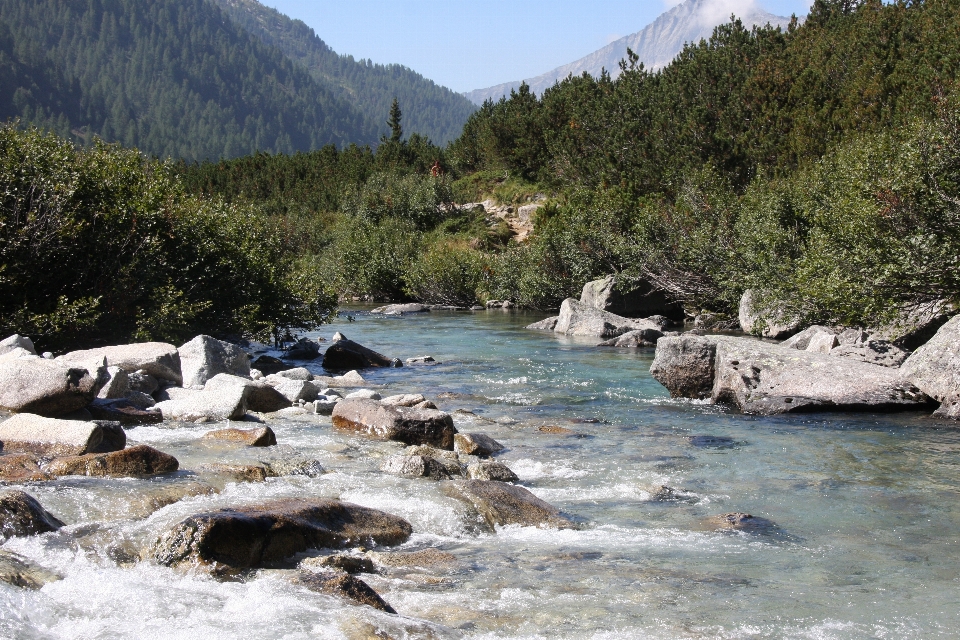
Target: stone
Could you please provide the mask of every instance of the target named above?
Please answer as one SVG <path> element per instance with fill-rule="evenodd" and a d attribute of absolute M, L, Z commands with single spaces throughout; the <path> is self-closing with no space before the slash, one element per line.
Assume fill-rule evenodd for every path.
<path fill-rule="evenodd" d="M 314 414 L 328 416 L 332 415 L 332 413 L 336 405 L 341 399 L 339 396 L 329 396 L 319 395 L 314 402 Z"/>
<path fill-rule="evenodd" d="M 278 474 L 273 473 L 272 469 L 262 464 L 256 465 L 231 464 L 223 463 L 210 463 L 201 466 L 197 469 L 198 473 L 207 476 L 213 476 L 222 477 L 237 482 L 264 482 L 267 477 L 274 477 Z"/>
<path fill-rule="evenodd" d="M 911 354 L 901 366 L 899 371 L 901 375 L 930 397 L 941 403 L 960 390 L 960 315 L 954 317 L 942 326 L 930 340 Z"/>
<path fill-rule="evenodd" d="M 739 315 L 740 327 L 744 332 L 772 339 L 786 339 L 799 331 L 799 322 L 786 317 L 783 311 L 776 308 L 768 309 L 758 308 L 755 300 L 756 296 L 753 290 L 748 289 L 744 293 L 739 304 Z"/>
<path fill-rule="evenodd" d="M 245 387 L 229 385 L 213 389 L 200 391 L 190 395 L 160 402 L 156 406 L 162 413 L 165 419 L 186 422 L 212 422 L 241 419 L 245 414 L 247 409 L 246 401 L 247 393 Z"/>
<path fill-rule="evenodd" d="M 366 389 L 361 389 L 348 394 L 344 398 L 351 399 L 363 399 L 380 400 L 381 398 L 380 394 L 374 390 Z"/>
<path fill-rule="evenodd" d="M 809 343 L 805 351 L 828 354 L 834 348 L 839 346 L 839 342 L 837 336 L 833 334 L 819 333 L 810 338 Z"/>
<path fill-rule="evenodd" d="M 429 306 L 417 303 L 408 303 L 404 304 L 392 304 L 376 308 L 370 311 L 371 314 L 396 315 L 400 315 L 429 312 L 431 310 Z"/>
<path fill-rule="evenodd" d="M 124 398 L 130 390 L 128 373 L 118 367 L 107 367 L 107 379 L 105 383 L 98 392 L 97 397 L 101 399 L 115 399 Z"/>
<path fill-rule="evenodd" d="M 265 381 L 256 381 L 238 376 L 222 373 L 208 380 L 204 387 L 204 391 L 215 392 L 232 388 L 241 388 L 244 395 L 244 402 L 247 410 L 265 413 L 274 412 L 289 406 L 292 401 L 280 391 Z M 300 394 L 291 392 L 294 397 Z"/>
<path fill-rule="evenodd" d="M 319 396 L 319 388 L 314 382 L 308 381 L 286 379 L 274 374 L 265 377 L 263 382 L 273 388 L 278 392 L 287 400 L 288 404 L 297 402 L 301 400 L 305 402 L 313 402 Z"/>
<path fill-rule="evenodd" d="M 26 359 L 20 358 L 0 363 L 0 408 L 17 413 L 29 413 L 51 417 L 67 414 L 86 407 L 97 394 L 97 382 L 84 367 L 73 367 L 58 362 L 38 358 Z"/>
<path fill-rule="evenodd" d="M 16 347 L 0 355 L 0 362 L 6 362 L 24 358 L 33 359 L 37 358 L 36 354 L 34 354 L 27 350 L 19 347 Z"/>
<path fill-rule="evenodd" d="M 43 417 L 33 414 L 24 413 L 15 415 L 0 423 L 0 440 L 3 444 L 4 452 L 32 453 L 49 456 L 78 455 L 116 451 L 124 448 L 126 437 L 119 424 L 108 422 L 76 421 Z"/>
<path fill-rule="evenodd" d="M 531 330 L 554 331 L 560 316 L 553 316 L 540 321 L 529 324 L 524 328 Z"/>
<path fill-rule="evenodd" d="M 462 476 L 465 470 L 459 456 L 455 452 L 436 448 L 429 445 L 410 445 L 404 451 L 404 455 L 409 456 L 418 456 L 430 458 L 438 462 L 444 466 L 450 476 Z"/>
<path fill-rule="evenodd" d="M 159 382 L 155 377 L 143 371 L 138 371 L 127 374 L 127 381 L 129 390 L 151 395 L 159 388 Z"/>
<path fill-rule="evenodd" d="M 327 568 L 334 569 L 345 572 L 349 574 L 370 573 L 377 573 L 372 560 L 368 557 L 351 555 L 343 553 L 339 553 L 331 555 L 304 559 L 300 564 L 301 567 L 308 567 Z"/>
<path fill-rule="evenodd" d="M 329 571 L 327 572 L 303 572 L 298 575 L 296 582 L 312 591 L 352 600 L 360 604 L 366 605 L 390 614 L 397 613 L 381 596 L 362 580 L 345 572 Z"/>
<path fill-rule="evenodd" d="M 286 363 L 274 357 L 266 355 L 262 355 L 253 361 L 251 366 L 265 375 L 276 374 L 282 371 L 292 368 L 292 365 Z"/>
<path fill-rule="evenodd" d="M 50 480 L 50 476 L 39 468 L 38 456 L 26 453 L 20 454 L 10 454 L 0 455 L 0 481 L 16 484 L 21 484 L 29 482 Z"/>
<path fill-rule="evenodd" d="M 123 399 L 139 409 L 148 409 L 156 405 L 155 399 L 151 396 L 145 393 L 138 391 L 129 391 Z"/>
<path fill-rule="evenodd" d="M 450 414 L 435 410 L 385 406 L 377 400 L 359 399 L 345 399 L 338 403 L 332 412 L 332 423 L 337 428 L 362 432 L 381 439 L 399 441 L 408 444 L 428 444 L 443 449 L 452 450 L 456 431 Z"/>
<path fill-rule="evenodd" d="M 19 349 L 25 350 L 28 354 L 37 355 L 33 342 L 29 337 L 14 334 L 0 341 L 0 355 Z"/>
<path fill-rule="evenodd" d="M 282 457 L 262 461 L 266 467 L 269 475 L 278 477 L 289 476 L 303 476 L 312 478 L 316 478 L 325 474 L 326 472 L 322 465 L 318 460 L 297 455 L 298 456 Z"/>
<path fill-rule="evenodd" d="M 450 474 L 444 465 L 433 458 L 419 455 L 399 455 L 387 458 L 381 467 L 381 471 L 394 475 L 415 478 L 423 477 L 435 480 L 441 480 L 450 479 Z"/>
<path fill-rule="evenodd" d="M 715 401 L 729 403 L 745 413 L 768 415 L 797 412 L 830 411 L 880 411 L 921 410 L 929 406 L 930 400 L 919 388 L 902 379 L 896 370 L 830 355 L 792 349 L 751 339 L 716 336 L 715 383 L 712 396 Z"/>
<path fill-rule="evenodd" d="M 252 447 L 264 447 L 275 446 L 277 442 L 275 434 L 270 427 L 263 427 L 254 429 L 241 429 L 233 428 L 216 430 L 206 433 L 203 437 L 204 439 L 240 443 Z"/>
<path fill-rule="evenodd" d="M 714 384 L 714 363 L 716 351 L 716 341 L 711 338 L 686 334 L 681 336 L 661 338 L 658 342 L 654 359 L 649 372 L 655 379 L 667 388 L 673 398 L 690 398 L 703 399 L 711 396 Z"/>
<path fill-rule="evenodd" d="M 574 523 L 560 513 L 557 508 L 538 498 L 525 488 L 496 481 L 470 480 L 450 481 L 442 485 L 451 495 L 471 503 L 491 527 L 518 524 L 524 526 L 548 527 L 564 529 L 574 528 Z"/>
<path fill-rule="evenodd" d="M 208 566 L 216 573 L 229 573 L 279 562 L 308 549 L 326 548 L 330 549 L 361 545 L 395 545 L 405 542 L 412 534 L 412 527 L 406 520 L 383 512 L 331 499 L 315 498 L 311 499 L 280 499 L 258 505 L 200 513 L 184 519 L 161 537 L 157 544 L 154 556 L 158 563 L 167 566 Z"/>
<path fill-rule="evenodd" d="M 206 382 L 218 374 L 223 373 L 249 378 L 250 370 L 250 357 L 239 346 L 204 335 L 199 335 L 178 348 L 183 375 L 182 386 L 191 389 L 203 389 Z"/>
<path fill-rule="evenodd" d="M 868 340 L 863 343 L 855 345 L 839 345 L 830 351 L 831 355 L 892 368 L 900 367 L 906 360 L 910 354 L 889 342 L 881 340 Z"/>
<path fill-rule="evenodd" d="M 661 315 L 677 320 L 682 320 L 684 316 L 682 305 L 670 301 L 662 291 L 657 291 L 646 281 L 638 281 L 632 284 L 620 282 L 614 274 L 602 279 L 586 283 L 582 290 L 580 302 L 594 308 L 627 317 L 646 317 L 652 315 Z"/>
<path fill-rule="evenodd" d="M 179 387 L 166 387 L 157 391 L 154 395 L 157 402 L 162 402 L 172 400 L 183 400 L 196 397 L 203 392 L 200 390 L 186 389 Z"/>
<path fill-rule="evenodd" d="M 320 356 L 320 349 L 318 343 L 307 338 L 301 338 L 285 351 L 284 357 L 294 360 L 313 360 Z"/>
<path fill-rule="evenodd" d="M 586 336 L 609 339 L 634 330 L 650 329 L 659 330 L 659 326 L 644 319 L 636 320 L 624 317 L 583 304 L 573 298 L 568 298 L 561 303 L 560 313 L 554 331 L 565 335 Z"/>
<path fill-rule="evenodd" d="M 660 330 L 654 329 L 637 330 L 629 331 L 619 336 L 600 343 L 598 346 L 607 346 L 625 348 L 635 348 L 655 346 L 660 338 L 664 335 Z"/>
<path fill-rule="evenodd" d="M 288 369 L 277 373 L 278 376 L 292 380 L 311 381 L 314 377 L 312 373 L 307 369 L 303 367 L 295 367 L 297 368 Z"/>
<path fill-rule="evenodd" d="M 431 401 L 426 400 L 413 406 L 413 408 L 422 409 L 429 409 L 438 410 L 437 405 Z"/>
<path fill-rule="evenodd" d="M 411 407 L 422 403 L 426 401 L 423 395 L 419 394 L 401 394 L 382 398 L 381 403 L 385 405 Z"/>
<path fill-rule="evenodd" d="M 909 351 L 916 350 L 931 339 L 937 332 L 956 312 L 954 305 L 944 300 L 939 300 L 905 309 L 900 313 L 898 319 L 889 324 L 871 330 L 871 339 L 887 341 L 902 349 Z"/>
<path fill-rule="evenodd" d="M 868 333 L 860 329 L 848 328 L 838 334 L 838 341 L 841 346 L 856 346 L 866 343 L 869 339 Z"/>
<path fill-rule="evenodd" d="M 260 380 L 265 377 L 263 373 L 257 369 L 251 368 L 250 376 L 252 380 L 256 381 Z"/>
<path fill-rule="evenodd" d="M 827 327 L 816 325 L 812 325 L 781 343 L 781 346 L 801 350 L 807 350 L 812 339 L 817 336 L 822 335 L 835 336 L 836 332 Z M 840 343 L 838 336 L 838 343 Z"/>
<path fill-rule="evenodd" d="M 15 536 L 27 536 L 55 531 L 64 526 L 63 522 L 44 509 L 36 499 L 23 491 L 15 490 L 9 490 L 0 494 L 0 536 L 7 538 Z"/>
<path fill-rule="evenodd" d="M 335 336 L 333 341 L 324 354 L 323 367 L 328 370 L 340 370 L 344 371 L 374 367 L 396 367 L 403 365 L 398 359 L 392 359 L 348 339 L 344 337 L 338 340 Z"/>
<path fill-rule="evenodd" d="M 482 433 L 457 433 L 454 437 L 454 451 L 460 454 L 469 455 L 474 455 L 480 457 L 489 457 L 496 453 L 505 450 L 504 446 L 492 438 Z"/>
<path fill-rule="evenodd" d="M 123 425 L 157 424 L 163 422 L 163 416 L 160 410 L 150 408 L 145 410 L 126 398 L 107 400 L 97 398 L 87 408 L 93 419 L 97 420 L 118 422 Z"/>
<path fill-rule="evenodd" d="M 56 458 L 47 465 L 46 472 L 55 476 L 75 475 L 101 477 L 146 477 L 171 473 L 178 471 L 179 463 L 175 457 L 157 450 L 147 445 L 139 445 L 122 450 L 104 454 L 91 454 Z"/>
<path fill-rule="evenodd" d="M 467 476 L 473 480 L 480 480 L 495 481 L 507 483 L 514 483 L 519 481 L 519 477 L 505 465 L 499 462 L 491 461 L 483 461 L 473 464 L 467 466 Z"/>
<path fill-rule="evenodd" d="M 706 523 L 710 526 L 718 530 L 735 531 L 741 531 L 751 533 L 773 533 L 778 529 L 777 525 L 773 522 L 765 518 L 759 517 L 755 517 L 746 513 L 736 512 L 713 516 L 707 519 Z"/>
<path fill-rule="evenodd" d="M 939 408 L 933 413 L 934 417 L 951 419 L 956 420 L 960 419 L 960 392 L 955 391 L 945 397 Z"/>
<path fill-rule="evenodd" d="M 431 356 L 418 356 L 416 357 L 408 358 L 406 361 L 407 364 L 416 365 L 424 365 L 437 364 L 436 360 Z"/>
<path fill-rule="evenodd" d="M 5 550 L 0 550 L 0 581 L 16 587 L 34 589 L 39 589 L 49 583 L 62 579 L 60 575 L 39 566 L 19 555 Z"/>
<path fill-rule="evenodd" d="M 412 552 L 371 552 L 378 564 L 390 567 L 419 567 L 424 568 L 454 565 L 457 560 L 456 556 L 450 553 L 433 548 L 429 548 L 418 551 Z"/>
<path fill-rule="evenodd" d="M 159 342 L 147 342 L 71 352 L 56 359 L 62 362 L 83 365 L 106 358 L 107 366 L 118 367 L 128 372 L 142 371 L 156 378 L 169 380 L 177 384 L 183 384 L 183 377 L 181 369 L 181 356 L 173 345 Z"/>

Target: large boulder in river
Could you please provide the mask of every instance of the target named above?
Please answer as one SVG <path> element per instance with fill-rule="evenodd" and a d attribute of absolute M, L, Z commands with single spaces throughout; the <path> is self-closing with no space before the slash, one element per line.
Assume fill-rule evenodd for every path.
<path fill-rule="evenodd" d="M 215 392 L 238 388 L 243 390 L 247 410 L 266 413 L 278 411 L 291 405 L 292 400 L 287 397 L 279 390 L 267 382 L 263 381 L 254 381 L 248 378 L 224 373 L 220 373 L 207 381 L 204 387 L 204 391 Z"/>
<path fill-rule="evenodd" d="M 82 409 L 91 403 L 97 393 L 97 382 L 84 367 L 76 367 L 40 358 L 19 358 L 0 362 L 0 408 L 19 413 L 30 413 L 47 416 L 63 415 Z"/>
<path fill-rule="evenodd" d="M 438 410 L 384 405 L 377 400 L 361 398 L 348 398 L 337 403 L 333 410 L 332 417 L 333 425 L 338 428 L 362 432 L 382 439 L 402 442 L 410 445 L 425 444 L 452 451 L 454 444 L 454 437 L 457 431 L 449 414 Z"/>
<path fill-rule="evenodd" d="M 23 413 L 15 415 L 0 423 L 0 440 L 3 444 L 4 452 L 19 452 L 58 456 L 117 451 L 124 448 L 126 441 L 125 433 L 119 423 L 64 420 Z"/>
<path fill-rule="evenodd" d="M 250 378 L 250 357 L 239 346 L 204 335 L 199 335 L 178 348 L 183 376 L 183 387 L 194 389 L 202 389 L 208 380 L 221 373 Z"/>
<path fill-rule="evenodd" d="M 471 503 L 491 527 L 515 524 L 525 526 L 548 527 L 565 529 L 575 527 L 574 523 L 560 513 L 559 509 L 538 498 L 528 490 L 522 487 L 495 481 L 473 480 L 460 480 L 444 483 L 444 488 L 450 495 Z"/>
<path fill-rule="evenodd" d="M 156 560 L 163 565 L 208 566 L 217 573 L 228 573 L 278 562 L 311 548 L 339 548 L 361 545 L 395 545 L 405 542 L 412 534 L 412 527 L 406 520 L 383 512 L 332 499 L 317 498 L 313 499 L 282 499 L 255 506 L 218 510 L 190 516 L 177 524 L 158 541 L 155 553 Z"/>
<path fill-rule="evenodd" d="M 175 347 L 171 344 L 155 342 L 148 342 L 114 346 L 71 352 L 57 358 L 57 361 L 86 367 L 92 362 L 101 362 L 105 357 L 108 366 L 120 368 L 128 372 L 142 371 L 156 378 L 171 381 L 180 385 L 183 381 L 180 355 Z"/>
<path fill-rule="evenodd" d="M 450 479 L 451 475 L 443 463 L 429 456 L 415 455 L 397 455 L 387 458 L 381 466 L 381 471 L 394 475 L 415 478 L 427 478 L 435 480 L 441 480 Z"/>
<path fill-rule="evenodd" d="M 326 370 L 344 371 L 375 367 L 400 367 L 403 363 L 397 358 L 392 359 L 350 340 L 338 333 L 325 353 L 322 365 Z"/>
<path fill-rule="evenodd" d="M 826 411 L 886 411 L 921 410 L 930 406 L 930 399 L 916 386 L 906 381 L 893 369 L 826 354 L 792 349 L 747 338 L 715 336 L 716 346 L 714 386 L 712 396 L 715 401 L 733 404 L 743 412 L 767 415 L 797 412 Z"/>
<path fill-rule="evenodd" d="M 796 333 L 800 327 L 799 321 L 787 318 L 784 312 L 774 306 L 763 307 L 758 304 L 756 294 L 751 290 L 746 290 L 742 296 L 739 307 L 739 315 L 740 327 L 744 332 L 774 339 L 784 339 Z"/>
<path fill-rule="evenodd" d="M 663 337 L 657 343 L 657 348 L 650 372 L 655 379 L 667 388 L 672 397 L 702 399 L 710 397 L 713 391 L 715 370 L 714 363 L 716 352 L 716 341 L 711 338 L 688 334 L 676 337 Z"/>
<path fill-rule="evenodd" d="M 350 599 L 360 604 L 367 605 L 384 612 L 392 614 L 397 613 L 383 598 L 364 581 L 350 574 L 339 571 L 323 571 L 321 572 L 302 572 L 295 578 L 296 583 L 318 593 Z"/>
<path fill-rule="evenodd" d="M 637 320 L 624 317 L 585 305 L 574 299 L 568 297 L 561 305 L 560 312 L 554 331 L 561 334 L 605 338 L 612 338 L 634 330 L 652 329 L 659 330 L 659 325 L 655 322 L 643 319 Z"/>
<path fill-rule="evenodd" d="M 246 401 L 247 393 L 245 387 L 228 385 L 214 390 L 193 391 L 189 390 L 183 390 L 172 399 L 156 403 L 155 407 L 161 411 L 165 419 L 176 420 L 184 422 L 202 422 L 242 419 L 247 409 Z"/>
<path fill-rule="evenodd" d="M 176 472 L 179 467 L 179 461 L 174 457 L 144 444 L 105 454 L 91 454 L 58 458 L 53 459 L 46 468 L 46 472 L 54 476 L 77 475 L 99 477 L 146 477 Z"/>
<path fill-rule="evenodd" d="M 56 531 L 65 524 L 44 509 L 38 501 L 27 493 L 17 490 L 8 490 L 0 495 L 0 536 L 7 538 L 14 536 L 24 536 Z"/>
<path fill-rule="evenodd" d="M 394 315 L 399 315 L 429 312 L 431 307 L 418 303 L 405 303 L 403 304 L 392 304 L 376 308 L 370 311 L 371 314 Z"/>
<path fill-rule="evenodd" d="M 960 392 L 960 314 L 944 324 L 930 340 L 910 355 L 900 368 L 901 375 L 937 401 L 943 403 L 947 398 Z"/>
<path fill-rule="evenodd" d="M 585 305 L 622 316 L 639 318 L 654 315 L 662 315 L 675 320 L 683 320 L 684 314 L 682 306 L 669 300 L 662 291 L 657 291 L 647 282 L 638 282 L 631 286 L 620 283 L 613 274 L 602 279 L 586 283 L 583 287 L 580 302 Z"/>

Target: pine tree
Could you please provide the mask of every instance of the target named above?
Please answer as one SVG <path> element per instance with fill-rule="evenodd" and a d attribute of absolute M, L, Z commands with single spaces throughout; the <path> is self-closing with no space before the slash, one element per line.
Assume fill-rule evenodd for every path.
<path fill-rule="evenodd" d="M 402 138 L 403 132 L 401 123 L 402 115 L 398 99 L 394 97 L 390 110 L 387 124 L 391 130 L 390 142 L 400 142 Z"/>

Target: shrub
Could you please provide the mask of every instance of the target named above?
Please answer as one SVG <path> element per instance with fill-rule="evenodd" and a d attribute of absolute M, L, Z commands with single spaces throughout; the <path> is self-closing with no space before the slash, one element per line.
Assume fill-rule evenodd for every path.
<path fill-rule="evenodd" d="M 468 306 L 475 304 L 478 299 L 478 292 L 483 286 L 487 260 L 485 255 L 455 241 L 443 239 L 433 244 L 415 260 L 411 262 L 405 276 L 407 295 L 422 302 L 447 305 Z"/>

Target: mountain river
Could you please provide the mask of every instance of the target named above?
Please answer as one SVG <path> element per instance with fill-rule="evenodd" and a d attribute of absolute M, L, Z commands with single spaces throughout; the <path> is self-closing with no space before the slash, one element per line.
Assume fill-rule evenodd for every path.
<path fill-rule="evenodd" d="M 452 413 L 459 431 L 488 433 L 508 448 L 496 458 L 517 473 L 522 485 L 581 524 L 575 531 L 512 526 L 485 533 L 467 504 L 446 496 L 434 480 L 393 477 L 378 471 L 385 457 L 402 451 L 403 445 L 332 430 L 330 418 L 312 415 L 268 420 L 278 439 L 277 451 L 318 459 L 327 472 L 315 478 L 291 475 L 256 483 L 226 483 L 218 493 L 195 495 L 153 511 L 146 497 L 177 483 L 194 482 L 189 470 L 211 461 L 254 462 L 267 451 L 202 445 L 201 435 L 223 425 L 164 424 L 130 429 L 130 444 L 146 443 L 179 458 L 181 471 L 172 477 L 139 480 L 68 478 L 23 487 L 69 526 L 55 533 L 5 540 L 1 546 L 64 576 L 36 591 L 0 584 L 0 637 L 21 639 L 82 638 L 477 638 L 819 638 L 960 638 L 960 430 L 918 414 L 829 414 L 770 417 L 744 416 L 704 402 L 675 400 L 648 374 L 654 349 L 596 348 L 595 342 L 522 329 L 543 315 L 494 311 L 380 317 L 355 308 L 313 335 L 328 338 L 336 331 L 394 358 L 431 355 L 441 364 L 362 372 L 381 394 L 421 393 Z M 200 511 L 299 495 L 333 497 L 405 517 L 415 528 L 411 540 L 393 551 L 438 550 L 441 561 L 424 567 L 381 566 L 379 575 L 359 575 L 400 613 L 395 616 L 310 591 L 290 581 L 291 569 L 264 569 L 238 582 L 158 566 L 149 552 L 159 536 L 182 518 Z M 774 521 L 778 526 L 762 534 L 716 531 L 705 519 L 728 512 L 744 512 Z M 665 484 L 676 491 L 665 501 L 657 491 Z"/>

